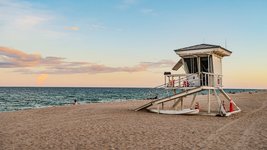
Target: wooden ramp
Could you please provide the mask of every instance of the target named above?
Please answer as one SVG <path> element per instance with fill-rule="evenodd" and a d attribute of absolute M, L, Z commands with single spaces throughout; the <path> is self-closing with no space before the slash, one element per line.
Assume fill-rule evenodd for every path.
<path fill-rule="evenodd" d="M 145 109 L 153 105 L 154 104 L 159 104 L 173 100 L 177 99 L 178 98 L 193 94 L 198 92 L 204 89 L 202 88 L 204 87 L 198 87 L 193 89 L 192 89 L 179 93 L 169 97 L 156 100 L 150 102 L 135 109 L 134 111 L 137 111 Z"/>

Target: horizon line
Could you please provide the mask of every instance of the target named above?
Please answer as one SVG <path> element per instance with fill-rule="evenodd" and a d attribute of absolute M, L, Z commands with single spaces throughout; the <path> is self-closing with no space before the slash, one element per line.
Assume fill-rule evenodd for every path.
<path fill-rule="evenodd" d="M 0 86 L 0 88 L 152 88 L 152 89 L 156 87 L 148 87 L 146 86 L 142 87 L 132 86 L 134 87 L 128 86 Z M 246 88 L 230 87 L 226 87 L 222 89 L 252 89 L 263 90 L 267 90 L 267 89 L 263 88 Z"/>

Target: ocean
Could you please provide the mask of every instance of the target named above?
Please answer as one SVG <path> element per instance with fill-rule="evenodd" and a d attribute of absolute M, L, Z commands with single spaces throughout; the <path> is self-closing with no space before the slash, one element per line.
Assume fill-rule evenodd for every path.
<path fill-rule="evenodd" d="M 161 98 L 169 96 L 173 93 L 171 90 L 160 89 L 150 88 L 96 88 L 90 87 L 86 88 L 70 87 L 0 87 L 0 112 L 10 111 L 14 111 L 27 109 L 40 108 L 45 107 L 58 106 L 70 104 L 76 99 L 80 104 L 91 103 L 98 103 L 119 101 L 142 100 L 156 97 Z M 255 91 L 255 89 L 225 89 L 226 92 L 231 93 L 247 92 L 251 91 Z M 206 95 L 206 92 L 201 93 Z"/>

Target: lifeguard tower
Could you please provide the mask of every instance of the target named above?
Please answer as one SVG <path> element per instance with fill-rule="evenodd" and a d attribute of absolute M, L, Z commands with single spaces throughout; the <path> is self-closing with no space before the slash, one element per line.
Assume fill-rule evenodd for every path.
<path fill-rule="evenodd" d="M 211 113 L 210 95 L 212 91 L 215 97 L 218 104 L 218 111 L 215 115 L 228 116 L 235 113 L 242 111 L 234 102 L 224 91 L 222 88 L 222 58 L 226 56 L 230 56 L 232 52 L 218 45 L 203 44 L 173 50 L 177 53 L 181 58 L 177 63 L 172 69 L 172 70 L 176 71 L 181 68 L 185 69 L 184 70 L 185 74 L 171 74 L 171 72 L 164 72 L 164 80 L 165 82 L 162 87 L 166 89 L 172 89 L 174 94 L 168 97 L 154 100 L 135 109 L 135 111 L 146 109 L 150 110 L 151 112 L 155 112 L 165 114 L 199 114 L 199 108 L 193 108 L 196 98 L 197 94 L 202 91 L 206 90 L 208 95 L 207 110 L 207 114 Z M 230 107 L 227 112 L 224 106 L 224 101 L 220 99 L 217 92 L 221 92 L 224 97 L 229 101 Z M 184 97 L 189 95 L 194 95 L 191 101 L 189 108 L 184 108 Z M 170 101 L 174 101 L 172 108 L 172 110 L 168 110 L 164 109 L 164 103 L 165 103 Z M 174 109 L 180 102 L 181 108 L 179 111 Z M 147 108 L 153 105 L 157 105 L 157 109 L 149 109 Z M 176 92 L 178 88 L 182 92 L 176 93 Z"/>

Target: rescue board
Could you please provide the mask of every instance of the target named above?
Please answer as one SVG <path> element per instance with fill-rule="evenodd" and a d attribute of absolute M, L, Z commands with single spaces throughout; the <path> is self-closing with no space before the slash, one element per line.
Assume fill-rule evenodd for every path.
<path fill-rule="evenodd" d="M 186 114 L 197 114 L 199 113 L 199 109 L 190 109 L 176 110 L 163 110 L 151 109 L 147 109 L 151 112 L 163 114 L 175 115 Z"/>

